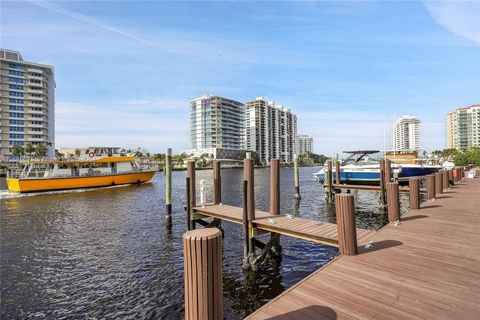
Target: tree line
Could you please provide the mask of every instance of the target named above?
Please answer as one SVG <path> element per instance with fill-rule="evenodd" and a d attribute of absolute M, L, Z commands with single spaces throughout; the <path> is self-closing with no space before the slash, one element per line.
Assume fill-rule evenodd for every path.
<path fill-rule="evenodd" d="M 446 160 L 451 160 L 457 165 L 464 166 L 462 165 L 474 164 L 480 167 L 480 147 L 474 147 L 467 150 L 460 150 L 452 148 L 448 149 L 440 150 L 436 150 L 432 152 L 432 156 L 433 155 L 437 156 Z"/>

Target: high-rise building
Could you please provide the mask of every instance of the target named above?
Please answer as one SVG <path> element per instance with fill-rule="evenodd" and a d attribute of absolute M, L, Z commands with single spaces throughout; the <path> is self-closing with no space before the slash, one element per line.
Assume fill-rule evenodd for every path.
<path fill-rule="evenodd" d="M 186 153 L 196 155 L 206 154 L 215 159 L 219 158 L 224 159 L 234 159 L 237 155 L 245 152 L 245 145 L 244 141 L 245 133 L 245 109 L 243 103 L 217 96 L 204 95 L 190 102 L 190 118 L 191 150 L 185 150 Z"/>
<path fill-rule="evenodd" d="M 0 49 L 0 98 L 1 102 L 0 109 L 1 121 L 0 136 L 0 151 L 3 158 L 13 160 L 12 147 L 18 145 L 25 147 L 29 142 L 35 148 L 39 143 L 46 148 L 48 157 L 53 159 L 55 147 L 55 130 L 54 123 L 55 91 L 54 68 L 51 66 L 24 61 L 20 53 L 15 51 Z"/>
<path fill-rule="evenodd" d="M 479 104 L 457 109 L 448 113 L 446 122 L 447 140 L 447 148 L 468 149 L 472 147 L 480 147 L 480 104 Z"/>
<path fill-rule="evenodd" d="M 292 163 L 297 145 L 297 116 L 291 112 L 291 110 L 281 105 L 277 105 L 272 101 L 265 101 L 261 96 L 245 104 L 246 112 L 246 149 L 257 152 L 263 165 L 268 164 L 271 159 L 280 159 L 282 163 Z"/>
<path fill-rule="evenodd" d="M 313 153 L 313 138 L 307 135 L 300 135 L 299 133 L 298 138 L 298 155 L 302 155 L 308 152 L 309 153 Z"/>
<path fill-rule="evenodd" d="M 420 121 L 419 117 L 406 115 L 398 119 L 395 123 L 392 130 L 392 144 L 393 150 L 397 151 L 408 150 L 412 150 L 419 151 L 419 141 Z"/>

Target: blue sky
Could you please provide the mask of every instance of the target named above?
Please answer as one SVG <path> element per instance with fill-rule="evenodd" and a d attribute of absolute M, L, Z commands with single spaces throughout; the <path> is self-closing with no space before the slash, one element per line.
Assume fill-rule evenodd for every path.
<path fill-rule="evenodd" d="M 56 147 L 73 147 L 90 145 L 141 146 L 158 153 L 172 146 L 176 153 L 189 146 L 188 110 L 189 101 L 205 93 L 228 97 L 243 102 L 261 96 L 289 107 L 298 115 L 298 132 L 313 135 L 315 152 L 331 155 L 346 149 L 369 148 L 390 148 L 390 129 L 395 115 L 411 114 L 421 117 L 421 149 L 431 150 L 445 147 L 445 117 L 448 110 L 480 102 L 480 1 L 335 1 L 211 1 L 1 1 L 1 47 L 20 51 L 26 60 L 54 65 L 56 73 Z"/>

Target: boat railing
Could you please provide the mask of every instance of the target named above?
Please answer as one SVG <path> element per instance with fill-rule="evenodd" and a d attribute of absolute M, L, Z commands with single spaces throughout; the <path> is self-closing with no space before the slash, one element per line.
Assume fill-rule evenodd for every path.
<path fill-rule="evenodd" d="M 140 168 L 133 168 L 131 171 L 118 173 L 108 172 L 103 172 L 99 170 L 93 170 L 93 171 L 80 174 L 47 174 L 51 172 L 47 170 L 39 170 L 37 171 L 33 170 L 27 174 L 19 170 L 10 170 L 7 174 L 8 178 L 19 179 L 31 179 L 46 178 L 44 179 L 53 178 L 51 179 L 58 178 L 81 177 L 86 177 L 107 176 L 117 174 L 140 173 L 144 172 L 153 171 L 152 170 Z"/>

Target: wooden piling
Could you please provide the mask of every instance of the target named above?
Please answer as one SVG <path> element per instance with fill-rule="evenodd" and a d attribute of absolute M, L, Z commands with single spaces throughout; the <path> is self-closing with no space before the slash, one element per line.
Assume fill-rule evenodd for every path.
<path fill-rule="evenodd" d="M 220 204 L 221 202 L 221 165 L 219 161 L 215 160 L 214 162 L 213 160 L 213 184 L 214 198 L 213 200 L 214 204 Z"/>
<path fill-rule="evenodd" d="M 401 221 L 400 220 L 400 211 L 399 190 L 399 186 L 397 182 L 390 182 L 388 183 L 387 184 L 387 206 L 388 218 L 389 222 Z"/>
<path fill-rule="evenodd" d="M 327 164 L 328 178 L 327 182 L 328 186 L 328 195 L 327 193 L 329 203 L 332 203 L 333 199 L 333 179 L 332 171 L 333 173 L 332 166 L 332 160 L 327 160 Z"/>
<path fill-rule="evenodd" d="M 242 221 L 243 229 L 244 251 L 244 259 L 247 259 L 248 256 L 250 251 L 249 246 L 249 231 L 248 210 L 248 200 L 247 202 L 248 194 L 248 182 L 247 180 L 243 180 L 243 217 Z"/>
<path fill-rule="evenodd" d="M 298 161 L 298 157 L 295 153 L 294 158 L 294 179 L 295 195 L 295 199 L 299 200 L 301 197 L 299 185 L 299 168 Z"/>
<path fill-rule="evenodd" d="M 390 182 L 391 182 L 392 175 L 392 171 L 391 160 L 387 159 L 384 159 L 385 165 L 385 185 Z"/>
<path fill-rule="evenodd" d="M 380 174 L 379 178 L 380 188 L 380 193 L 382 206 L 384 207 L 386 206 L 385 189 L 385 163 L 384 161 L 380 161 Z"/>
<path fill-rule="evenodd" d="M 341 166 L 337 156 L 337 158 L 335 166 L 335 170 L 336 174 L 335 177 L 336 184 L 340 184 L 341 183 L 340 176 L 340 168 Z"/>
<path fill-rule="evenodd" d="M 190 207 L 192 208 L 196 206 L 196 183 L 195 164 L 195 160 L 191 160 L 187 161 L 187 176 L 189 179 Z M 193 220 L 191 216 L 190 218 L 189 225 L 191 230 L 195 229 L 196 225 L 195 224 L 195 220 Z"/>
<path fill-rule="evenodd" d="M 270 162 L 270 214 L 275 215 L 279 215 L 280 213 L 280 159 L 272 159 Z"/>
<path fill-rule="evenodd" d="M 449 170 L 448 171 L 448 176 L 449 186 L 452 185 L 454 185 L 453 170 L 451 169 Z"/>
<path fill-rule="evenodd" d="M 442 180 L 443 174 L 441 172 L 437 172 L 436 174 L 435 172 L 435 191 L 436 195 L 441 194 L 443 193 L 442 186 L 443 188 L 443 184 Z"/>
<path fill-rule="evenodd" d="M 184 254 L 185 304 L 185 319 L 189 320 L 210 319 L 218 320 L 223 319 L 223 296 L 222 292 L 223 288 L 222 267 L 222 234 L 220 230 L 216 228 L 205 228 L 203 229 L 188 231 L 183 235 Z"/>
<path fill-rule="evenodd" d="M 416 210 L 420 209 L 420 179 L 415 177 L 411 177 L 409 180 L 409 205 L 410 209 Z"/>
<path fill-rule="evenodd" d="M 435 175 L 433 174 L 431 174 L 426 176 L 427 197 L 428 200 L 435 199 L 436 194 L 435 189 Z"/>
<path fill-rule="evenodd" d="M 191 192 L 190 185 L 190 179 L 187 175 L 186 180 L 186 227 L 187 231 L 192 230 L 192 220 L 191 213 L 192 215 L 191 198 L 190 190 Z"/>
<path fill-rule="evenodd" d="M 172 204 L 171 198 L 172 196 L 172 149 L 168 148 L 166 153 L 165 160 L 165 169 L 164 173 L 166 181 L 166 195 L 165 199 L 166 207 L 166 212 L 167 224 L 171 224 Z"/>
<path fill-rule="evenodd" d="M 354 200 L 354 196 L 351 194 L 336 194 L 335 197 L 336 216 L 337 224 L 338 241 L 339 245 L 340 253 L 344 255 L 354 255 L 358 254 L 356 231 L 355 215 Z"/>
<path fill-rule="evenodd" d="M 447 170 L 445 170 L 442 173 L 442 177 L 443 189 L 444 193 L 447 189 L 448 191 L 449 185 L 449 178 Z"/>
<path fill-rule="evenodd" d="M 255 218 L 255 202 L 254 179 L 254 160 L 249 157 L 249 153 L 247 153 L 247 157 L 244 161 L 244 178 L 247 182 L 247 213 L 248 223 L 249 247 L 250 253 L 254 253 L 255 249 L 253 233 L 253 227 L 252 222 Z"/>

